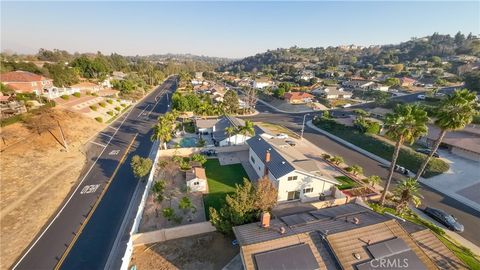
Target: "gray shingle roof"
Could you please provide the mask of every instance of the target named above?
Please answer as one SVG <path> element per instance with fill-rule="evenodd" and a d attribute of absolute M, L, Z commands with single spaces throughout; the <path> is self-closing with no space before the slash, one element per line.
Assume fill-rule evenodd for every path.
<path fill-rule="evenodd" d="M 268 143 L 265 139 L 258 135 L 257 135 L 247 140 L 247 143 L 261 160 L 265 164 L 265 160 L 266 152 L 270 150 L 270 162 L 267 163 L 266 166 L 275 178 L 279 178 L 295 170 L 294 166 L 287 161 L 277 150 Z"/>
<path fill-rule="evenodd" d="M 226 128 L 230 126 L 236 127 L 240 127 L 245 125 L 245 121 L 241 119 L 235 117 L 229 116 L 224 116 L 217 121 L 214 126 L 215 126 L 215 130 L 213 135 L 214 137 L 217 141 L 221 141 L 227 138 L 228 136 L 225 131 L 225 127 Z"/>

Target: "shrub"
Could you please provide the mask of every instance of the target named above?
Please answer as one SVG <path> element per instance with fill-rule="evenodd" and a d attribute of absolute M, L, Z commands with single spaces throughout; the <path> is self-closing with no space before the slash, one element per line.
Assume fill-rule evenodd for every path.
<path fill-rule="evenodd" d="M 113 100 L 109 99 L 107 99 L 106 102 L 110 104 L 113 104 Z"/>
<path fill-rule="evenodd" d="M 97 111 L 97 106 L 93 105 L 92 105 L 88 107 L 90 108 L 90 109 L 94 111 Z"/>
<path fill-rule="evenodd" d="M 115 110 L 120 111 L 121 111 L 121 107 L 117 106 L 116 105 Z"/>
<path fill-rule="evenodd" d="M 81 97 L 81 93 L 80 92 L 76 92 L 72 94 L 74 96 L 78 98 Z"/>
<path fill-rule="evenodd" d="M 124 103 L 121 104 L 122 107 L 126 107 L 127 105 Z"/>
<path fill-rule="evenodd" d="M 198 154 L 193 154 L 192 156 L 192 160 L 198 162 L 199 162 L 203 165 L 207 160 L 205 156 L 197 153 Z"/>
<path fill-rule="evenodd" d="M 95 120 L 100 123 L 104 122 L 103 121 L 103 118 L 101 117 L 95 117 Z"/>
<path fill-rule="evenodd" d="M 105 108 L 106 107 L 106 103 L 104 102 L 100 102 L 98 105 L 101 107 Z"/>
<path fill-rule="evenodd" d="M 65 100 L 68 100 L 69 99 L 69 95 L 62 95 L 61 98 Z"/>
<path fill-rule="evenodd" d="M 113 116 L 114 114 L 114 112 L 112 111 L 108 111 L 107 114 L 110 114 L 108 115 Z"/>
<path fill-rule="evenodd" d="M 324 153 L 323 155 L 322 153 L 322 158 L 326 160 L 330 160 L 331 156 L 328 154 Z"/>

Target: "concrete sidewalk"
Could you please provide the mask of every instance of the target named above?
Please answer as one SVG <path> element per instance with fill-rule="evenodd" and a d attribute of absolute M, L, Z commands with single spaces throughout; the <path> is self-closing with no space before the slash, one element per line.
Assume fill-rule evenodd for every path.
<path fill-rule="evenodd" d="M 216 231 L 216 228 L 208 221 L 203 222 L 186 225 L 180 226 L 164 229 L 143 233 L 139 233 L 132 236 L 133 244 L 134 246 L 166 241 L 179 238 Z"/>

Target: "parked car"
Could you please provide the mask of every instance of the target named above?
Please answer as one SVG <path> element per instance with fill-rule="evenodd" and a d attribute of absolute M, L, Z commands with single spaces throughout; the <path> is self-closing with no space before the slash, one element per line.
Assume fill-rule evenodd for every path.
<path fill-rule="evenodd" d="M 401 166 L 397 165 L 395 165 L 394 171 L 408 176 L 410 172 L 409 170 Z"/>
<path fill-rule="evenodd" d="M 464 226 L 460 223 L 458 221 L 455 217 L 440 209 L 433 208 L 429 207 L 426 207 L 423 211 L 425 212 L 424 213 L 431 217 L 435 220 L 444 225 L 449 229 L 456 232 L 460 232 L 460 233 L 464 231 Z"/>
<path fill-rule="evenodd" d="M 289 138 L 288 135 L 283 133 L 280 133 L 275 136 L 275 137 L 279 139 L 288 139 Z"/>
<path fill-rule="evenodd" d="M 416 152 L 422 153 L 426 155 L 430 155 L 432 151 L 431 149 L 427 148 L 419 148 L 415 150 L 418 151 Z M 433 155 L 433 157 L 438 158 L 440 157 L 438 153 L 436 151 Z"/>
<path fill-rule="evenodd" d="M 425 100 L 426 99 L 426 95 L 419 95 L 418 94 L 417 99 L 421 100 Z"/>
<path fill-rule="evenodd" d="M 207 150 L 202 150 L 201 153 L 202 155 L 211 156 L 215 156 L 217 154 L 215 150 L 213 149 L 205 149 Z"/>
<path fill-rule="evenodd" d="M 291 146 L 295 146 L 297 144 L 291 140 L 286 140 L 285 142 Z"/>

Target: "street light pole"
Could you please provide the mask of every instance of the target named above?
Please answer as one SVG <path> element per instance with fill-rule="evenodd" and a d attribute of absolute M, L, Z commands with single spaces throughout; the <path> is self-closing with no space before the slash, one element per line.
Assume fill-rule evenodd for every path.
<path fill-rule="evenodd" d="M 308 113 L 303 116 L 303 121 L 302 126 L 300 139 L 303 140 L 303 137 L 305 125 L 306 116 L 311 114 Z"/>

